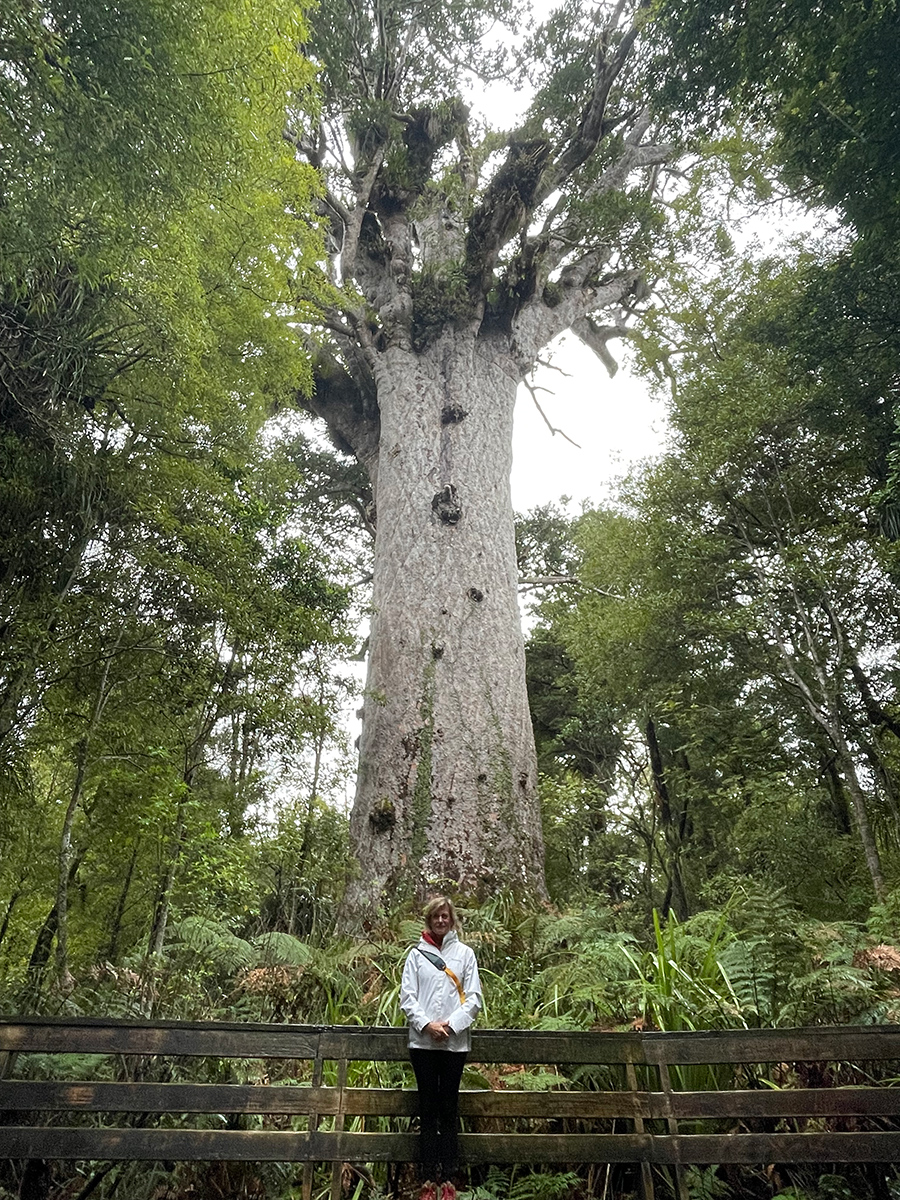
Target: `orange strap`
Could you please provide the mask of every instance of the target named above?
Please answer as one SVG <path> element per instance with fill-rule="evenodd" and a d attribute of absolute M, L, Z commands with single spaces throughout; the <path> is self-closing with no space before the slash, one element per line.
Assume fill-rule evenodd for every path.
<path fill-rule="evenodd" d="M 466 996 L 460 981 L 454 972 L 447 966 L 445 961 L 438 955 L 421 949 L 421 947 L 416 947 L 420 954 L 424 957 L 434 966 L 445 973 L 452 980 L 456 987 L 460 1000 L 461 1005 L 465 1004 Z"/>
<path fill-rule="evenodd" d="M 466 1000 L 466 996 L 460 981 L 456 975 L 446 964 L 443 969 L 453 982 L 455 984 L 460 1000 L 460 1004 L 464 1005 Z"/>

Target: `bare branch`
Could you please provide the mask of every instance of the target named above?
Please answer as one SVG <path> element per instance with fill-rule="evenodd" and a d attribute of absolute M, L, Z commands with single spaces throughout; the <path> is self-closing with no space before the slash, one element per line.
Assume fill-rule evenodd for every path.
<path fill-rule="evenodd" d="M 540 389 L 527 379 L 523 381 L 526 388 L 531 395 L 537 409 L 551 433 L 554 436 L 558 433 L 571 444 L 580 450 L 582 447 L 561 430 L 553 426 L 547 417 L 537 398 L 537 391 L 542 390 L 546 391 L 548 389 Z"/>
<path fill-rule="evenodd" d="M 620 594 L 595 585 L 587 586 L 575 575 L 561 575 L 556 575 L 525 577 L 520 578 L 518 582 L 519 592 L 524 594 L 541 587 L 569 584 L 581 586 L 584 590 L 619 600 L 626 599 Z"/>
<path fill-rule="evenodd" d="M 529 370 L 539 351 L 557 336 L 594 311 L 623 304 L 629 295 L 640 285 L 641 273 L 637 270 L 626 271 L 597 283 L 579 277 L 587 271 L 587 262 L 582 262 L 577 271 L 561 280 L 563 298 L 552 307 L 545 303 L 541 296 L 536 296 L 522 309 L 513 322 L 514 342 L 513 349 L 524 370 Z"/>
<path fill-rule="evenodd" d="M 616 9 L 611 22 L 599 35 L 595 52 L 594 82 L 592 94 L 581 116 L 577 129 L 549 169 L 545 172 L 538 197 L 538 203 L 548 197 L 568 179 L 591 155 L 607 131 L 605 116 L 607 103 L 612 86 L 628 59 L 639 31 L 639 25 L 636 19 L 623 36 L 613 56 L 606 58 L 610 36 L 621 16 L 623 6 L 620 2 Z M 649 7 L 650 0 L 640 0 L 638 13 Z"/>

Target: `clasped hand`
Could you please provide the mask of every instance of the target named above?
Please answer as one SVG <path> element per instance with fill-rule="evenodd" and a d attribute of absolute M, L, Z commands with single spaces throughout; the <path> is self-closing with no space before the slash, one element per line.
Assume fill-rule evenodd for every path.
<path fill-rule="evenodd" d="M 435 1042 L 443 1042 L 448 1040 L 452 1031 L 448 1022 L 443 1022 L 435 1021 L 430 1023 L 425 1027 L 426 1031 Z"/>

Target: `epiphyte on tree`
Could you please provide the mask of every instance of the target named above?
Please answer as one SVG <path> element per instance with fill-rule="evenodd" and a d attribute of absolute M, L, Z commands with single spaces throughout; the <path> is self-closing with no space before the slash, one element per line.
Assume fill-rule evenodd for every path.
<path fill-rule="evenodd" d="M 385 797 L 373 808 L 369 815 L 369 821 L 376 833 L 384 833 L 392 829 L 396 823 L 396 814 L 394 804 L 389 798 Z"/>
<path fill-rule="evenodd" d="M 451 483 L 446 485 L 432 498 L 432 510 L 436 518 L 443 524 L 453 526 L 459 523 L 462 516 L 462 510 L 455 485 Z"/>

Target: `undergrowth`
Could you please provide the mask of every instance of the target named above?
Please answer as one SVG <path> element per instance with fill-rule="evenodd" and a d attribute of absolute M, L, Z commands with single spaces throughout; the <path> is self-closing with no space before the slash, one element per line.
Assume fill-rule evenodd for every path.
<path fill-rule="evenodd" d="M 897 906 L 882 906 L 870 926 L 801 919 L 782 894 L 741 890 L 718 912 L 702 913 L 683 923 L 655 914 L 649 937 L 617 927 L 611 913 L 601 910 L 559 912 L 521 907 L 507 894 L 462 913 L 464 938 L 477 950 L 485 998 L 481 1026 L 532 1029 L 606 1030 L 639 1028 L 669 1031 L 896 1021 L 900 1007 L 888 942 Z M 192 917 L 175 926 L 165 953 L 152 962 L 98 963 L 67 996 L 46 995 L 45 1013 L 162 1019 L 285 1022 L 304 1024 L 403 1025 L 398 986 L 404 957 L 421 926 L 409 913 L 399 913 L 365 941 L 306 939 L 277 931 L 250 938 L 211 917 Z M 493 1169 L 473 1176 L 461 1200 L 624 1200 L 638 1185 L 625 1169 L 544 1171 Z M 97 1200 L 119 1193 L 140 1200 L 196 1200 L 214 1193 L 198 1182 L 197 1169 L 183 1164 L 170 1173 L 123 1163 L 91 1186 Z M 788 1190 L 738 1190 L 714 1168 L 692 1168 L 683 1179 L 690 1200 L 792 1196 L 797 1200 L 842 1200 L 843 1175 L 789 1179 Z M 308 1083 L 309 1063 L 203 1060 L 188 1067 L 176 1062 L 165 1067 L 167 1081 L 190 1077 L 208 1082 Z M 223 1194 L 288 1200 L 301 1194 L 297 1168 L 260 1163 L 250 1175 L 225 1165 L 216 1169 Z M 615 1087 L 614 1068 L 514 1068 L 516 1088 L 532 1090 Z M 53 1056 L 52 1075 L 60 1079 L 122 1079 L 123 1063 L 106 1056 Z M 405 1063 L 352 1063 L 348 1083 L 356 1087 L 412 1086 Z M 673 1085 L 688 1089 L 732 1086 L 731 1067 L 674 1068 Z M 344 1200 L 374 1200 L 390 1185 L 384 1167 L 348 1177 Z M 504 1086 L 500 1070 L 469 1063 L 463 1087 Z M 50 1073 L 51 1063 L 36 1054 L 20 1061 L 16 1074 L 38 1080 Z M 660 1170 L 657 1197 L 675 1196 L 676 1181 Z M 0 1200 L 16 1191 L 9 1172 L 0 1182 Z M 12 987 L 0 999 L 7 1012 L 15 1006 Z M 323 1200 L 331 1177 L 323 1173 L 316 1184 Z M 56 1195 L 74 1195 L 61 1177 Z"/>

